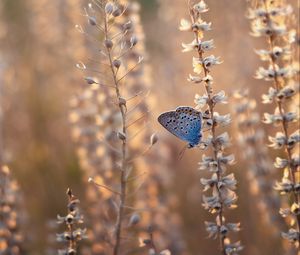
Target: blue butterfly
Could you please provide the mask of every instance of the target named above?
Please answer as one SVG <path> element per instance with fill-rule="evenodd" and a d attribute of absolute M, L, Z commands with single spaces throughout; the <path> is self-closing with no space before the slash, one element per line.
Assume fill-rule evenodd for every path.
<path fill-rule="evenodd" d="M 171 111 L 163 113 L 158 117 L 158 122 L 171 133 L 181 139 L 188 142 L 188 148 L 192 148 L 196 146 L 200 143 L 202 136 L 202 113 L 190 107 L 176 107 L 175 111 Z"/>

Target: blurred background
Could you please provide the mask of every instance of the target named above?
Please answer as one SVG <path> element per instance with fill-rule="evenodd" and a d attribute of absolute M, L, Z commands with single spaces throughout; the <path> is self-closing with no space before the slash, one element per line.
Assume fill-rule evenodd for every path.
<path fill-rule="evenodd" d="M 85 22 L 82 9 L 88 2 L 76 0 L 1 0 L 0 5 L 0 101 L 2 109 L 1 116 L 1 159 L 11 167 L 13 175 L 19 183 L 23 198 L 22 207 L 19 212 L 25 217 L 27 246 L 28 254 L 45 254 L 49 232 L 49 220 L 54 219 L 58 213 L 63 214 L 66 209 L 66 200 L 64 196 L 67 187 L 71 187 L 85 208 L 85 185 L 83 179 L 83 173 L 76 155 L 76 146 L 72 140 L 70 123 L 68 118 L 70 109 L 69 102 L 80 84 L 84 83 L 82 75 L 74 66 L 87 52 L 85 42 L 74 26 Z M 199 88 L 188 83 L 187 78 L 192 71 L 191 54 L 182 54 L 181 43 L 192 41 L 191 34 L 178 31 L 180 19 L 188 17 L 186 1 L 176 0 L 141 0 L 141 17 L 146 39 L 147 62 L 151 70 L 151 94 L 156 97 L 157 102 L 151 109 L 151 118 L 150 122 L 160 139 L 155 149 L 161 152 L 166 145 L 173 152 L 172 157 L 168 159 L 168 166 L 161 169 L 162 174 L 169 173 L 171 185 L 165 192 L 176 199 L 173 205 L 173 212 L 180 216 L 182 237 L 186 245 L 187 254 L 212 254 L 215 241 L 207 238 L 204 222 L 211 217 L 202 207 L 202 189 L 199 181 L 203 174 L 196 169 L 202 153 L 197 150 L 188 150 L 180 161 L 177 156 L 183 144 L 160 127 L 156 120 L 159 113 L 184 105 L 194 106 L 194 93 L 202 93 Z M 223 89 L 229 94 L 237 89 L 248 87 L 251 97 L 257 99 L 259 112 L 264 112 L 267 108 L 260 104 L 261 94 L 267 91 L 266 83 L 253 79 L 256 68 L 262 64 L 253 50 L 265 46 L 265 40 L 250 37 L 250 22 L 246 18 L 247 2 L 227 0 L 217 1 L 207 0 L 210 10 L 205 16 L 206 20 L 212 22 L 213 30 L 206 34 L 207 39 L 214 38 L 215 44 L 214 55 L 220 56 L 224 63 L 214 68 L 212 74 L 214 78 L 216 91 Z M 250 192 L 250 184 L 246 176 L 248 169 L 237 146 L 232 146 L 238 162 L 229 170 L 234 172 L 238 181 L 238 209 L 229 213 L 228 218 L 234 222 L 241 222 L 242 230 L 237 237 L 246 247 L 242 254 L 248 255 L 271 254 L 282 254 L 281 239 L 278 233 L 274 232 L 257 209 L 257 202 Z M 218 110 L 223 114 L 229 113 L 232 102 Z M 228 129 L 232 134 L 235 143 L 234 121 Z M 296 1 L 291 1 L 296 14 L 299 10 Z"/>

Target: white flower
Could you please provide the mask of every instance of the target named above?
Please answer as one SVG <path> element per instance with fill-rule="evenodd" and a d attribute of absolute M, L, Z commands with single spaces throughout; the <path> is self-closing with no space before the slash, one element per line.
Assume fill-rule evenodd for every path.
<path fill-rule="evenodd" d="M 201 183 L 204 187 L 203 192 L 204 190 L 204 192 L 208 190 L 212 187 L 218 183 L 218 178 L 216 173 L 214 173 L 211 178 L 207 179 L 205 178 L 201 178 L 200 181 Z"/>
<path fill-rule="evenodd" d="M 260 18 L 264 17 L 268 14 L 271 16 L 282 16 L 291 14 L 293 12 L 293 8 L 289 5 L 281 7 L 270 7 L 268 10 L 268 11 L 264 8 L 250 9 L 249 8 L 247 17 L 250 19 Z"/>
<path fill-rule="evenodd" d="M 199 83 L 203 81 L 203 79 L 202 78 L 198 76 L 194 76 L 190 74 L 188 80 L 189 81 L 195 83 Z"/>
<path fill-rule="evenodd" d="M 220 210 L 221 206 L 220 199 L 218 195 L 208 196 L 203 195 L 203 202 L 202 204 L 205 209 L 212 213 L 218 212 Z"/>
<path fill-rule="evenodd" d="M 213 222 L 209 222 L 205 221 L 205 224 L 206 230 L 209 234 L 210 239 L 211 238 L 215 238 L 213 239 L 217 238 L 217 236 L 219 228 L 217 224 Z"/>
<path fill-rule="evenodd" d="M 281 132 L 277 132 L 275 136 L 276 137 L 269 136 L 268 138 L 271 143 L 269 146 L 274 148 L 275 149 L 279 149 L 283 147 L 286 143 L 287 139 L 285 135 Z"/>
<path fill-rule="evenodd" d="M 263 122 L 267 124 L 277 124 L 277 125 L 281 123 L 283 118 L 282 117 L 280 114 L 274 114 L 264 113 L 264 117 Z"/>
<path fill-rule="evenodd" d="M 256 37 L 263 36 L 269 36 L 274 35 L 278 36 L 286 34 L 287 29 L 285 25 L 274 25 L 276 24 L 267 25 L 259 20 L 254 20 L 251 25 L 252 25 L 252 31 L 253 31 L 252 35 Z"/>
<path fill-rule="evenodd" d="M 207 156 L 204 154 L 202 157 L 202 161 L 198 163 L 199 165 L 199 170 L 205 170 L 207 169 L 212 172 L 216 172 L 217 170 L 217 166 L 218 166 L 216 161 L 211 157 Z"/>
<path fill-rule="evenodd" d="M 229 146 L 230 145 L 230 141 L 229 136 L 227 132 L 224 132 L 224 133 L 216 137 L 215 141 L 214 141 L 216 146 L 220 146 L 221 148 L 225 148 Z"/>
<path fill-rule="evenodd" d="M 208 23 L 204 21 L 199 21 L 201 22 L 197 22 L 192 25 L 192 28 L 202 31 L 207 31 L 211 30 L 211 22 Z"/>
<path fill-rule="evenodd" d="M 185 19 L 181 19 L 180 24 L 179 30 L 182 31 L 190 31 L 192 28 L 191 22 Z"/>
<path fill-rule="evenodd" d="M 296 130 L 295 132 L 290 135 L 288 139 L 287 144 L 289 148 L 293 148 L 295 145 L 295 144 L 300 142 L 300 130 Z"/>
<path fill-rule="evenodd" d="M 159 255 L 171 255 L 171 252 L 168 250 L 164 250 L 160 252 Z"/>
<path fill-rule="evenodd" d="M 270 87 L 268 93 L 269 94 L 263 94 L 262 97 L 262 102 L 265 104 L 269 104 L 273 102 L 273 100 L 277 94 L 277 90 L 272 87 Z"/>
<path fill-rule="evenodd" d="M 225 244 L 225 251 L 226 255 L 236 255 L 241 251 L 243 250 L 243 246 L 239 243 L 241 242 L 237 242 L 235 243 L 231 243 Z"/>
<path fill-rule="evenodd" d="M 294 88 L 291 86 L 286 86 L 282 88 L 277 94 L 277 98 L 280 99 L 288 99 L 292 97 L 295 93 L 296 92 L 295 88 Z"/>
<path fill-rule="evenodd" d="M 267 13 L 265 9 L 264 8 L 250 9 L 252 8 L 248 9 L 247 17 L 250 19 L 260 18 L 265 16 Z"/>
<path fill-rule="evenodd" d="M 209 98 L 208 99 L 208 95 L 204 94 L 205 95 L 201 96 L 197 94 L 196 93 L 194 101 L 196 105 L 196 109 L 200 109 L 204 107 L 207 103 Z"/>
<path fill-rule="evenodd" d="M 288 6 L 278 7 L 274 7 L 269 9 L 269 14 L 272 16 L 283 16 L 291 14 L 293 11 L 293 9 L 291 5 L 286 5 Z"/>
<path fill-rule="evenodd" d="M 284 168 L 288 165 L 289 161 L 287 159 L 279 158 L 281 157 L 276 157 L 276 159 L 274 165 L 276 168 Z"/>
<path fill-rule="evenodd" d="M 295 29 L 291 30 L 290 29 L 288 36 L 288 42 L 291 44 L 295 43 L 297 40 L 297 33 Z"/>
<path fill-rule="evenodd" d="M 235 164 L 235 159 L 234 154 L 231 154 L 227 156 L 223 156 L 222 153 L 219 153 L 218 156 L 218 160 L 221 164 L 226 165 L 231 165 Z"/>
<path fill-rule="evenodd" d="M 291 242 L 296 242 L 294 241 L 299 240 L 300 233 L 295 229 L 291 228 L 287 231 L 289 232 L 282 232 L 281 234 L 284 239 L 286 239 Z"/>
<path fill-rule="evenodd" d="M 203 13 L 208 11 L 209 10 L 207 4 L 202 0 L 201 1 L 193 6 L 193 9 L 198 13 Z"/>
<path fill-rule="evenodd" d="M 290 73 L 290 69 L 288 68 L 280 68 L 276 65 L 274 70 L 272 66 L 269 66 L 268 70 L 262 67 L 258 67 L 260 68 L 256 71 L 256 75 L 255 78 L 258 79 L 264 79 L 267 81 L 272 81 L 275 77 L 288 77 Z"/>
<path fill-rule="evenodd" d="M 193 51 L 193 50 L 198 48 L 198 44 L 197 44 L 196 40 L 193 40 L 192 42 L 188 44 L 184 43 L 182 43 L 183 50 L 181 51 L 184 52 L 188 52 Z"/>
<path fill-rule="evenodd" d="M 236 196 L 235 192 L 231 191 L 230 193 L 229 191 L 227 195 L 226 193 L 225 199 L 223 201 L 223 205 L 229 208 L 236 208 L 235 202 L 237 201 L 237 194 Z"/>
<path fill-rule="evenodd" d="M 225 104 L 229 103 L 227 101 L 227 96 L 226 96 L 224 91 L 222 90 L 220 91 L 216 94 L 212 96 L 212 100 L 214 104 L 221 103 Z"/>
<path fill-rule="evenodd" d="M 212 40 L 204 41 L 200 43 L 200 46 L 201 50 L 206 51 L 210 50 L 214 47 L 214 43 L 213 38 Z"/>
<path fill-rule="evenodd" d="M 212 56 L 205 57 L 202 62 L 203 65 L 207 68 L 209 68 L 214 65 L 220 64 L 223 62 L 221 62 L 219 57 L 215 57 L 214 55 L 210 55 Z"/>
<path fill-rule="evenodd" d="M 272 51 L 261 49 L 262 50 L 257 50 L 255 51 L 260 57 L 262 61 L 269 61 L 271 57 L 275 59 L 277 59 L 281 57 L 284 59 L 286 59 L 286 57 L 290 56 L 291 52 L 290 48 L 288 47 L 283 48 L 276 46 L 275 46 Z"/>
<path fill-rule="evenodd" d="M 219 113 L 218 112 L 214 112 L 214 122 L 223 126 L 228 126 L 226 125 L 230 124 L 231 121 L 230 114 L 223 115 L 219 115 Z"/>
<path fill-rule="evenodd" d="M 292 165 L 296 168 L 300 166 L 300 155 L 297 153 L 296 153 L 292 155 Z"/>
<path fill-rule="evenodd" d="M 224 187 L 228 189 L 232 190 L 236 189 L 236 186 L 237 182 L 234 176 L 234 174 L 229 174 L 229 175 L 222 177 L 220 182 L 218 183 L 218 187 L 220 188 Z"/>

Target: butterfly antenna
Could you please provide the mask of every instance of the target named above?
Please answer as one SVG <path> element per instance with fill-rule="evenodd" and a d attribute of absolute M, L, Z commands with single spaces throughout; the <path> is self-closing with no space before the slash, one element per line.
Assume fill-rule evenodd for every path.
<path fill-rule="evenodd" d="M 178 159 L 181 160 L 182 159 L 187 148 L 188 148 L 186 144 L 181 150 L 178 156 Z"/>

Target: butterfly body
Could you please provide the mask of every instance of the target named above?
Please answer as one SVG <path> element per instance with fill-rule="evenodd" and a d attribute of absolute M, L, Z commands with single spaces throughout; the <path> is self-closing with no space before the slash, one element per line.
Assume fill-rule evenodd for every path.
<path fill-rule="evenodd" d="M 202 136 L 202 131 L 201 133 L 202 125 L 202 113 L 190 107 L 183 106 L 185 107 L 179 107 L 174 110 L 176 111 L 172 111 L 166 112 L 161 114 L 158 118 L 159 123 L 171 133 L 182 140 L 188 142 L 188 147 L 191 148 L 196 146 L 200 143 Z"/>

